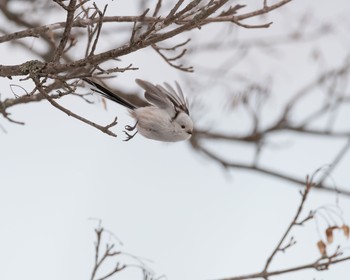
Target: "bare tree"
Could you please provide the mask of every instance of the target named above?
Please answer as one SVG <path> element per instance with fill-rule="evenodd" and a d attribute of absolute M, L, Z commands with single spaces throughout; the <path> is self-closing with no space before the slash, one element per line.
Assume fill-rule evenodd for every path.
<path fill-rule="evenodd" d="M 116 123 L 115 119 L 110 125 L 102 126 L 82 117 L 58 104 L 56 100 L 75 92 L 78 80 L 70 80 L 93 75 L 103 75 L 114 73 L 138 70 L 130 65 L 123 67 L 116 67 L 109 69 L 102 69 L 101 64 L 109 60 L 118 58 L 150 46 L 156 50 L 170 65 L 175 67 L 174 61 L 182 57 L 185 53 L 185 48 L 180 54 L 172 58 L 167 57 L 163 52 L 177 49 L 185 46 L 188 40 L 171 48 L 161 48 L 157 44 L 184 32 L 200 28 L 202 26 L 218 22 L 226 22 L 241 25 L 243 20 L 265 14 L 286 4 L 291 1 L 282 1 L 269 6 L 265 0 L 261 9 L 238 15 L 239 10 L 244 6 L 240 5 L 231 6 L 227 1 L 209 1 L 205 4 L 200 1 L 192 1 L 185 5 L 183 1 L 178 1 L 171 7 L 166 16 L 157 16 L 162 6 L 162 0 L 156 3 L 151 16 L 147 16 L 152 8 L 146 8 L 139 16 L 124 16 L 108 17 L 104 16 L 107 6 L 101 10 L 96 4 L 89 7 L 90 1 L 53 1 L 58 5 L 51 7 L 51 2 L 47 8 L 57 9 L 57 7 L 65 10 L 67 14 L 65 22 L 59 22 L 41 26 L 33 23 L 33 18 L 28 22 L 19 15 L 9 9 L 9 1 L 2 1 L 1 9 L 10 22 L 26 27 L 25 30 L 4 35 L 0 38 L 0 42 L 17 42 L 16 40 L 28 37 L 38 37 L 49 45 L 48 52 L 42 53 L 32 50 L 44 60 L 31 60 L 19 65 L 7 66 L 1 66 L 0 76 L 5 77 L 21 76 L 34 82 L 35 88 L 26 95 L 18 98 L 2 100 L 1 107 L 2 115 L 11 122 L 21 123 L 9 117 L 7 112 L 10 107 L 20 104 L 40 101 L 46 99 L 55 107 L 69 115 L 114 137 L 116 135 L 110 130 Z M 131 23 L 130 39 L 116 48 L 97 54 L 95 53 L 97 45 L 100 39 L 102 26 L 107 22 L 126 23 Z M 76 43 L 84 39 L 87 41 L 83 57 L 73 58 L 69 53 Z M 268 27 L 271 23 L 248 27 L 257 28 Z M 50 94 L 53 90 L 61 88 L 58 94 Z M 176 66 L 181 69 L 187 71 L 191 69 L 180 66 Z M 86 30 L 86 34 L 81 34 L 80 29 Z M 35 1 L 34 4 L 41 5 L 41 1 Z M 24 45 L 24 49 L 30 49 L 29 46 Z"/>
<path fill-rule="evenodd" d="M 4 119 L 15 124 L 24 125 L 23 121 L 10 114 L 11 107 L 47 100 L 52 106 L 66 114 L 110 136 L 117 137 L 113 129 L 117 124 L 117 117 L 106 124 L 99 124 L 60 104 L 60 100 L 70 96 L 76 96 L 84 102 L 91 102 L 85 93 L 80 93 L 78 87 L 82 85 L 81 78 L 93 76 L 102 80 L 125 72 L 139 70 L 132 64 L 124 64 L 120 59 L 134 52 L 141 52 L 146 48 L 153 49 L 166 64 L 185 74 L 199 70 L 203 78 L 212 83 L 229 72 L 237 62 L 243 60 L 252 49 L 260 49 L 267 52 L 279 45 L 285 45 L 319 38 L 332 30 L 327 25 L 308 32 L 299 28 L 276 38 L 246 41 L 217 39 L 203 43 L 196 41 L 197 31 L 206 26 L 222 26 L 234 29 L 254 29 L 269 28 L 272 24 L 265 15 L 282 8 L 292 0 L 261 1 L 258 7 L 249 4 L 245 5 L 228 0 L 156 1 L 140 1 L 139 12 L 128 16 L 107 16 L 108 6 L 103 6 L 88 0 L 76 0 L 32 1 L 28 4 L 24 1 L 0 0 L 0 8 L 7 23 L 1 29 L 0 43 L 14 45 L 28 53 L 28 61 L 15 65 L 0 65 L 0 76 L 9 79 L 19 77 L 21 81 L 31 81 L 31 89 L 24 89 L 25 94 L 18 94 L 14 88 L 22 85 L 12 85 L 14 96 L 0 101 L 0 111 Z M 334 264 L 349 260 L 349 257 L 343 257 L 341 248 L 332 253 L 326 251 L 326 242 L 319 241 L 321 258 L 303 265 L 275 271 L 268 268 L 278 252 L 283 251 L 294 245 L 294 239 L 289 236 L 292 229 L 314 219 L 316 212 L 312 212 L 301 219 L 302 209 L 311 188 L 349 196 L 350 192 L 345 186 L 334 186 L 327 184 L 324 176 L 316 182 L 308 178 L 306 185 L 302 175 L 293 175 L 283 170 L 274 170 L 261 163 L 262 151 L 269 148 L 271 138 L 281 132 L 291 132 L 301 135 L 310 135 L 331 139 L 344 139 L 344 144 L 339 151 L 334 151 L 334 159 L 326 172 L 330 174 L 350 148 L 350 128 L 340 130 L 333 127 L 339 111 L 350 102 L 347 86 L 350 64 L 345 58 L 342 66 L 332 69 L 326 69 L 289 98 L 280 110 L 280 115 L 267 124 L 263 122 L 263 109 L 271 92 L 269 84 L 259 83 L 235 74 L 230 81 L 241 81 L 241 89 L 232 88 L 232 83 L 225 81 L 230 96 L 228 100 L 230 111 L 241 106 L 250 120 L 250 126 L 244 132 L 234 133 L 232 127 L 222 130 L 198 122 L 190 143 L 194 151 L 200 152 L 227 169 L 244 169 L 282 179 L 304 188 L 301 203 L 295 216 L 261 272 L 226 279 L 241 279 L 260 278 L 267 279 L 271 276 L 307 269 L 323 270 Z M 119 255 L 119 251 L 114 251 L 114 245 L 107 244 L 104 253 L 100 254 L 101 237 L 104 232 L 100 226 L 96 231 L 97 237 L 95 263 L 91 279 L 106 279 L 128 268 L 117 261 L 114 269 L 100 278 L 96 277 L 102 263 Z M 246 144 L 254 148 L 254 154 L 250 162 L 243 162 L 223 156 L 211 147 L 223 142 L 233 145 Z M 194 67 L 189 61 L 194 54 L 205 53 L 211 55 L 219 50 L 227 56 L 227 64 L 214 69 L 208 65 Z M 321 91 L 322 101 L 319 105 L 299 113 L 298 107 L 317 90 Z M 101 45 L 111 36 L 107 25 L 112 23 L 122 39 L 111 48 L 100 50 Z M 330 242 L 333 231 L 341 229 L 348 238 L 349 228 L 345 223 L 327 226 L 326 232 Z M 127 93 L 120 89 L 113 89 L 137 105 L 143 102 L 136 93 Z M 43 23 L 42 13 L 61 14 L 62 21 Z M 328 120 L 326 125 L 315 127 L 314 123 L 323 118 Z M 41 43 L 34 46 L 26 38 L 34 38 Z M 194 108 L 195 117 L 201 114 L 201 108 Z M 151 275 L 144 270 L 144 279 L 153 279 Z M 295 115 L 296 110 L 300 116 L 296 120 Z"/>

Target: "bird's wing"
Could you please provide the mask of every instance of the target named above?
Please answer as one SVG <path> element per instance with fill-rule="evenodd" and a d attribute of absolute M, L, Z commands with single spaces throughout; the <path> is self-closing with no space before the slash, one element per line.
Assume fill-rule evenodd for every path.
<path fill-rule="evenodd" d="M 162 109 L 166 110 L 170 110 L 174 111 L 174 107 L 172 103 L 165 92 L 161 89 L 150 83 L 146 81 L 138 79 L 136 79 L 136 83 L 145 90 L 145 97 L 149 102 Z"/>
<path fill-rule="evenodd" d="M 180 86 L 176 81 L 175 84 L 176 82 L 177 92 L 174 89 L 174 88 L 167 83 L 164 83 L 168 91 L 174 100 L 176 100 L 176 106 L 180 108 L 181 110 L 185 112 L 189 115 L 189 107 L 187 102 L 185 98 L 182 90 Z"/>
<path fill-rule="evenodd" d="M 160 85 L 154 85 L 146 81 L 141 80 L 137 79 L 136 81 L 138 85 L 142 87 L 145 91 L 145 98 L 150 102 L 158 107 L 163 109 L 167 111 L 171 115 L 179 113 L 181 110 L 189 114 L 188 106 L 187 105 L 182 91 L 179 85 L 176 82 L 179 93 L 176 92 L 169 84 L 165 83 L 165 88 Z"/>

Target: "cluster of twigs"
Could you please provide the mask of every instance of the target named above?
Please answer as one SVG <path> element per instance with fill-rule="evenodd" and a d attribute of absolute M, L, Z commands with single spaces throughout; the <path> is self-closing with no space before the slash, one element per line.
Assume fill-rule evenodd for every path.
<path fill-rule="evenodd" d="M 327 254 L 326 249 L 326 245 L 321 239 L 317 244 L 321 255 L 318 259 L 302 265 L 276 270 L 270 270 L 270 265 L 279 253 L 285 253 L 290 248 L 294 246 L 297 242 L 291 234 L 296 227 L 304 226 L 306 223 L 315 219 L 317 215 L 317 210 L 308 212 L 305 217 L 301 217 L 306 202 L 311 190 L 318 185 L 313 180 L 313 175 L 311 178 L 307 177 L 305 187 L 301 192 L 301 200 L 296 213 L 286 230 L 269 257 L 268 257 L 263 269 L 259 272 L 245 275 L 225 278 L 221 280 L 229 280 L 260 279 L 268 279 L 273 276 L 287 274 L 287 273 L 313 269 L 319 271 L 329 269 L 330 266 L 342 262 L 350 261 L 350 256 L 343 256 L 344 254 L 340 245 L 337 248 L 332 254 Z M 337 226 L 328 227 L 326 230 L 327 238 L 329 243 L 333 242 L 333 236 L 330 232 L 340 228 L 343 230 L 345 236 L 349 239 L 349 226 L 344 223 L 341 227 Z M 332 239 L 329 239 L 331 235 Z"/>
<path fill-rule="evenodd" d="M 286 172 L 265 167 L 259 163 L 261 152 L 264 147 L 270 145 L 268 140 L 274 135 L 280 132 L 292 132 L 298 135 L 306 135 L 332 139 L 344 139 L 345 144 L 339 150 L 335 155 L 335 160 L 330 164 L 333 169 L 347 153 L 350 147 L 350 130 L 341 130 L 333 128 L 335 120 L 340 109 L 350 104 L 350 97 L 347 91 L 340 87 L 350 78 L 350 64 L 348 60 L 341 67 L 323 72 L 315 79 L 303 87 L 291 97 L 280 111 L 280 115 L 269 125 L 262 125 L 263 119 L 263 114 L 261 114 L 264 104 L 259 104 L 260 106 L 252 107 L 249 103 L 250 95 L 244 95 L 246 99 L 241 101 L 252 124 L 252 129 L 244 133 L 239 134 L 215 131 L 211 128 L 196 128 L 191 139 L 191 144 L 194 149 L 204 154 L 221 165 L 225 168 L 248 170 L 285 180 L 294 183 L 298 186 L 302 186 L 304 183 L 302 179 Z M 206 143 L 219 143 L 221 142 L 231 143 L 233 145 L 240 143 L 247 144 L 255 148 L 255 154 L 252 158 L 250 164 L 226 159 L 211 149 L 207 147 Z M 325 92 L 324 97 L 318 96 L 319 99 L 324 98 L 323 102 L 319 107 L 315 106 L 301 113 L 296 110 L 310 95 L 321 88 Z M 320 190 L 339 193 L 349 196 L 350 192 L 347 188 L 341 186 L 335 187 L 322 182 L 315 187 Z M 313 124 L 324 117 L 330 119 L 324 128 L 316 128 Z M 265 88 L 261 86 L 259 98 L 264 95 Z M 295 121 L 294 114 L 298 112 L 300 120 Z"/>
<path fill-rule="evenodd" d="M 95 229 L 96 236 L 95 249 L 95 260 L 94 265 L 91 276 L 91 280 L 96 280 L 94 279 L 102 280 L 106 279 L 123 270 L 126 268 L 126 265 L 121 265 L 117 260 L 113 269 L 105 275 L 101 277 L 97 277 L 97 274 L 100 269 L 105 262 L 121 254 L 121 252 L 114 249 L 115 245 L 116 244 L 106 244 L 105 249 L 101 255 L 100 254 L 101 248 L 101 244 L 102 236 L 104 232 L 103 228 L 99 226 L 99 227 Z"/>
<path fill-rule="evenodd" d="M 320 253 L 320 257 L 310 262 L 306 262 L 306 264 L 293 266 L 287 268 L 274 270 L 269 269 L 274 259 L 275 260 L 279 253 L 285 253 L 291 248 L 297 245 L 297 241 L 293 235 L 293 230 L 306 224 L 311 221 L 316 221 L 320 211 L 324 210 L 324 206 L 310 211 L 303 217 L 306 202 L 311 192 L 319 183 L 315 183 L 315 178 L 318 172 L 317 170 L 311 177 L 307 176 L 304 189 L 300 191 L 301 199 L 296 212 L 290 223 L 270 255 L 269 255 L 263 268 L 260 272 L 220 279 L 223 280 L 266 279 L 268 279 L 273 276 L 287 274 L 291 272 L 295 272 L 312 269 L 319 271 L 326 270 L 338 263 L 345 262 L 350 260 L 350 255 L 345 256 L 341 245 L 337 246 L 333 253 L 327 253 L 327 244 L 335 243 L 333 232 L 340 229 L 349 240 L 349 226 L 344 222 L 341 224 L 334 223 L 325 229 L 325 241 L 321 239 L 315 245 L 315 250 L 317 245 Z M 115 250 L 115 244 L 106 243 L 105 249 L 101 253 L 102 247 L 102 235 L 111 234 L 107 232 L 99 225 L 95 230 L 96 234 L 95 251 L 95 260 L 91 280 L 103 280 L 107 279 L 129 267 L 130 266 L 125 264 L 121 265 L 118 258 L 122 252 Z M 154 280 L 163 278 L 163 276 L 155 279 L 155 273 L 142 264 L 138 267 L 142 270 L 145 280 Z M 102 268 L 111 258 L 115 263 L 114 268 L 106 273 L 104 277 L 97 277 L 97 273 L 104 270 Z M 333 211 L 325 209 L 329 216 L 335 215 Z"/>
<path fill-rule="evenodd" d="M 109 279 L 120 273 L 129 269 L 136 268 L 140 270 L 144 280 L 158 280 L 163 279 L 163 276 L 156 276 L 154 272 L 139 258 L 137 257 L 121 251 L 120 249 L 116 250 L 117 244 L 113 241 L 106 241 L 106 239 L 113 240 L 113 239 L 118 241 L 119 245 L 123 245 L 118 239 L 110 237 L 115 237 L 114 234 L 103 228 L 100 220 L 98 226 L 95 228 L 96 240 L 94 244 L 95 246 L 95 252 L 94 263 L 92 271 L 90 280 L 102 280 Z M 132 257 L 134 263 L 125 264 L 121 257 L 123 256 Z"/>
<path fill-rule="evenodd" d="M 186 54 L 185 48 L 173 57 L 169 57 L 165 53 L 171 52 L 185 46 L 189 41 L 170 47 L 160 47 L 159 43 L 184 32 L 199 28 L 204 25 L 219 22 L 232 23 L 251 28 L 269 27 L 267 25 L 247 26 L 241 21 L 268 13 L 290 2 L 290 0 L 283 0 L 269 6 L 265 0 L 262 8 L 246 13 L 238 14 L 243 5 L 231 5 L 229 0 L 211 1 L 192 1 L 185 5 L 183 0 L 177 1 L 168 12 L 166 16 L 158 16 L 163 3 L 159 0 L 153 10 L 153 15 L 149 16 L 151 8 L 147 8 L 140 16 L 105 16 L 107 5 L 102 9 L 90 1 L 76 0 L 65 1 L 55 0 L 56 6 L 66 11 L 66 21 L 58 22 L 40 26 L 24 19 L 9 9 L 8 1 L 2 1 L 0 8 L 8 20 L 25 27 L 25 30 L 6 34 L 0 37 L 0 42 L 18 43 L 21 38 L 36 37 L 48 45 L 48 52 L 40 53 L 25 45 L 25 49 L 30 50 L 43 59 L 39 60 L 30 60 L 18 65 L 0 65 L 0 76 L 10 78 L 14 76 L 19 76 L 34 81 L 35 87 L 31 93 L 17 98 L 10 98 L 0 101 L 1 114 L 8 120 L 20 124 L 24 124 L 9 117 L 8 109 L 19 104 L 37 102 L 46 99 L 55 107 L 67 114 L 112 136 L 117 136 L 109 129 L 115 125 L 115 120 L 108 125 L 102 126 L 84 118 L 58 104 L 54 99 L 59 99 L 73 92 L 71 88 L 76 86 L 76 82 L 69 82 L 73 79 L 94 75 L 103 75 L 120 72 L 137 70 L 138 68 L 131 65 L 124 67 L 119 66 L 109 69 L 102 69 L 101 64 L 107 61 L 115 59 L 150 46 L 171 66 L 184 71 L 193 71 L 192 67 L 186 67 L 175 62 Z M 101 31 L 104 24 L 112 22 L 117 23 L 128 23 L 133 24 L 130 40 L 126 43 L 104 52 L 96 53 L 97 47 L 101 39 Z M 78 58 L 72 57 L 69 51 L 75 47 L 76 43 L 85 37 L 87 41 L 86 48 L 83 57 Z M 55 94 L 51 91 L 60 88 L 66 89 L 64 94 Z M 79 33 L 81 29 L 87 30 L 87 35 Z"/>

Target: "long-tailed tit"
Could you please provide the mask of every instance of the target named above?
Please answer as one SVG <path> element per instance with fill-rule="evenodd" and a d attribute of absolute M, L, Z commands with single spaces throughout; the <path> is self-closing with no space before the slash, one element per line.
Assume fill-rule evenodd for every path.
<path fill-rule="evenodd" d="M 90 89 L 113 101 L 129 109 L 132 117 L 136 120 L 136 124 L 133 126 L 125 126 L 125 129 L 129 131 L 133 131 L 137 129 L 134 134 L 130 134 L 125 131 L 127 137 L 126 142 L 132 138 L 139 132 L 145 137 L 150 139 L 167 142 L 174 142 L 186 140 L 191 137 L 193 129 L 193 122 L 189 115 L 188 105 L 186 101 L 183 93 L 178 83 L 176 83 L 177 89 L 177 93 L 169 84 L 164 83 L 165 88 L 160 85 L 154 85 L 144 80 L 136 79 L 136 83 L 145 90 L 144 96 L 149 103 L 149 105 L 142 107 L 138 107 L 97 83 L 91 80 L 84 78 L 83 80 L 96 88 Z"/>

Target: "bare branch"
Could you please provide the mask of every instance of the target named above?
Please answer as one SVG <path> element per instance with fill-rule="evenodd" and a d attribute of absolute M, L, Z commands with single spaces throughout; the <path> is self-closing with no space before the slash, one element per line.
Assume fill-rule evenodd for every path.
<path fill-rule="evenodd" d="M 99 15 L 99 21 L 96 28 L 97 32 L 90 54 L 89 53 L 88 57 L 91 57 L 94 53 L 99 39 L 103 22 L 103 18 L 105 14 L 107 7 L 107 5 L 106 4 L 102 13 L 97 7 L 95 3 L 94 4 L 95 8 Z"/>
<path fill-rule="evenodd" d="M 298 186 L 304 186 L 304 181 L 292 176 L 280 172 L 265 168 L 257 166 L 253 164 L 247 164 L 235 162 L 230 162 L 221 158 L 202 146 L 196 141 L 195 137 L 191 137 L 191 143 L 193 148 L 203 153 L 219 163 L 225 168 L 231 168 L 247 170 L 252 171 L 270 176 L 294 183 Z M 350 190 L 343 188 L 336 188 L 333 186 L 327 186 L 323 184 L 318 184 L 313 188 L 323 191 L 342 194 L 343 195 L 350 196 Z"/>
<path fill-rule="evenodd" d="M 312 182 L 312 178 L 307 177 L 306 182 L 306 186 L 302 196 L 301 202 L 295 215 L 288 227 L 287 229 L 280 240 L 270 256 L 267 260 L 265 266 L 263 270 L 264 273 L 267 273 L 267 271 L 273 259 L 277 253 L 279 251 L 283 251 L 282 246 L 286 238 L 289 234 L 292 229 L 296 224 L 303 209 L 306 200 L 310 190 L 314 183 Z"/>
<path fill-rule="evenodd" d="M 73 26 L 74 14 L 76 10 L 76 4 L 77 0 L 70 0 L 70 4 L 66 7 L 67 13 L 67 17 L 66 22 L 65 29 L 61 38 L 61 40 L 58 47 L 57 48 L 53 57 L 53 62 L 58 62 L 63 53 L 69 39 L 72 27 Z M 62 3 L 59 1 L 55 1 L 58 3 Z"/>
<path fill-rule="evenodd" d="M 329 267 L 338 263 L 346 262 L 350 260 L 350 255 L 349 257 L 337 258 L 336 259 L 333 257 L 329 257 L 322 259 L 317 260 L 314 262 L 309 263 L 304 265 L 292 267 L 285 269 L 271 271 L 267 273 L 262 272 L 239 276 L 219 279 L 222 280 L 236 280 L 255 279 L 259 278 L 268 279 L 268 277 L 285 274 L 292 272 L 307 270 L 313 269 L 319 271 L 328 269 Z"/>
<path fill-rule="evenodd" d="M 277 254 L 279 252 L 283 252 L 295 244 L 295 240 L 292 236 L 290 240 L 285 246 L 284 244 L 286 239 L 290 234 L 293 228 L 296 226 L 302 225 L 306 222 L 314 218 L 314 212 L 310 212 L 307 217 L 302 220 L 298 222 L 306 201 L 311 189 L 315 187 L 312 176 L 311 178 L 307 177 L 306 182 L 305 188 L 302 193 L 302 198 L 296 213 L 294 217 L 284 233 L 282 237 L 279 241 L 277 245 L 267 260 L 263 270 L 261 272 L 238 276 L 225 278 L 220 280 L 234 280 L 255 279 L 260 278 L 264 279 L 268 279 L 272 276 L 286 274 L 292 272 L 301 271 L 309 269 L 313 269 L 319 271 L 328 269 L 332 265 L 342 262 L 350 261 L 350 256 L 341 258 L 343 253 L 340 251 L 340 247 L 336 250 L 334 254 L 327 256 L 328 255 L 323 255 L 319 258 L 313 262 L 304 265 L 296 266 L 285 269 L 278 270 L 274 270 L 270 271 L 269 268 L 271 263 Z"/>
<path fill-rule="evenodd" d="M 47 93 L 46 92 L 42 85 L 42 84 L 37 77 L 32 78 L 39 92 L 55 107 L 65 113 L 69 116 L 71 116 L 89 125 L 98 129 L 104 133 L 114 137 L 117 137 L 117 135 L 111 131 L 109 129 L 117 124 L 117 118 L 110 124 L 106 126 L 102 126 L 95 123 L 91 121 L 76 114 L 60 105 L 55 101 L 51 98 L 51 96 Z"/>
<path fill-rule="evenodd" d="M 194 71 L 192 66 L 188 67 L 184 67 L 182 64 L 178 65 L 173 63 L 173 61 L 179 60 L 181 58 L 186 54 L 187 50 L 188 49 L 183 49 L 180 54 L 179 54 L 174 57 L 170 58 L 164 55 L 161 50 L 170 51 L 174 51 L 178 48 L 182 46 L 183 46 L 189 42 L 189 38 L 188 40 L 183 43 L 182 43 L 170 48 L 164 48 L 160 47 L 155 44 L 152 45 L 153 49 L 171 66 L 179 70 L 186 72 L 192 72 Z"/>

